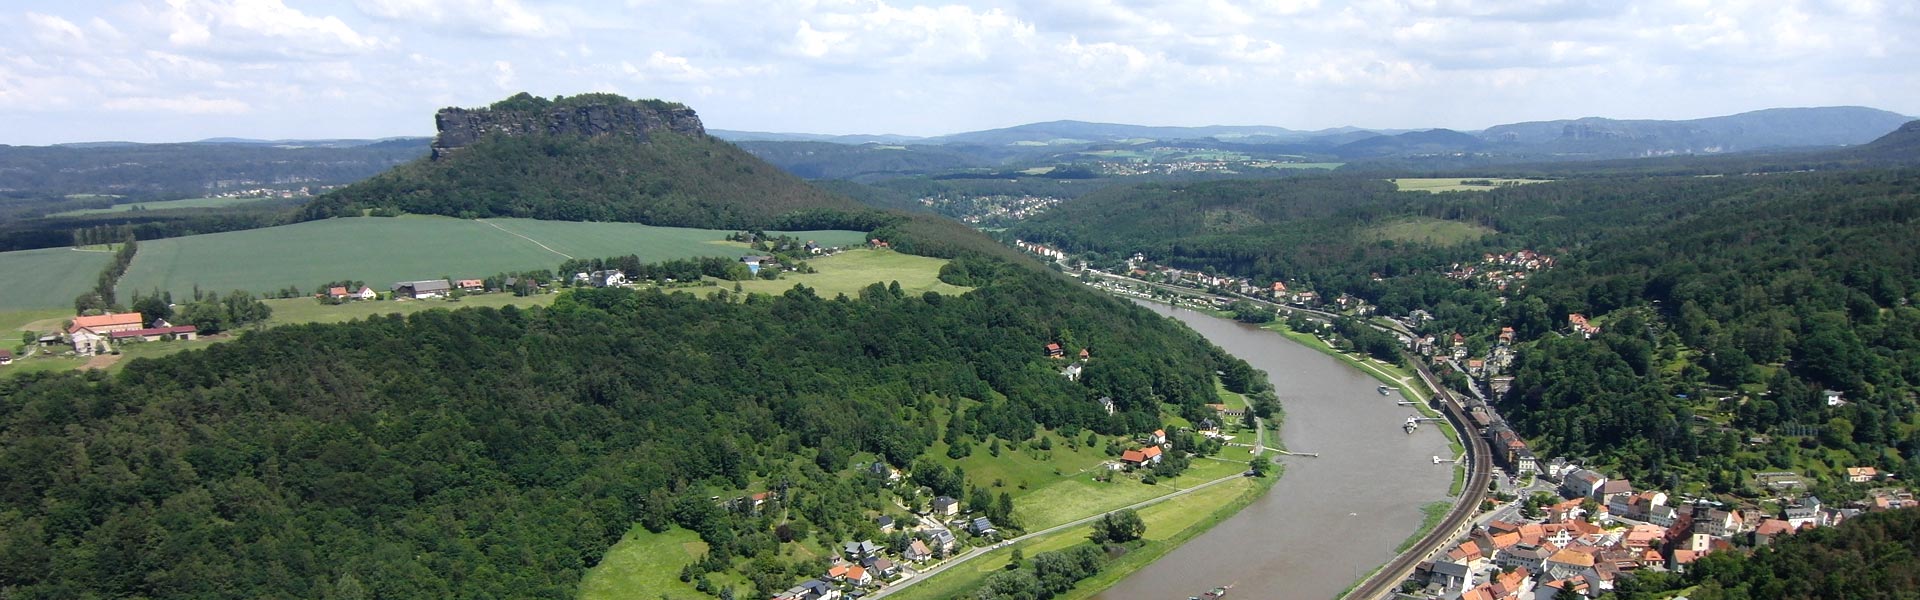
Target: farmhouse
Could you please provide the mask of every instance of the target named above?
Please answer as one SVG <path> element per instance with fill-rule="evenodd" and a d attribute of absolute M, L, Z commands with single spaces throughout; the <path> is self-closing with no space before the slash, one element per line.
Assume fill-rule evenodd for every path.
<path fill-rule="evenodd" d="M 377 298 L 377 293 L 368 286 L 363 285 L 358 291 L 352 293 L 351 298 L 359 300 L 372 300 Z"/>
<path fill-rule="evenodd" d="M 5 365 L 10 364 L 13 360 L 14 356 L 11 350 L 4 349 L 0 349 L 0 365 Z"/>
<path fill-rule="evenodd" d="M 111 313 L 93 316 L 81 316 L 74 318 L 68 332 L 69 339 L 78 355 L 90 355 L 110 351 L 109 337 L 112 333 L 144 329 L 144 321 L 141 313 Z"/>
<path fill-rule="evenodd" d="M 452 288 L 449 282 L 444 279 L 440 280 L 429 280 L 397 282 L 391 288 L 396 297 L 406 297 L 421 299 L 446 296 Z"/>
<path fill-rule="evenodd" d="M 327 298 L 334 300 L 343 300 L 348 298 L 351 294 L 345 286 L 335 286 L 329 288 L 326 293 Z"/>
<path fill-rule="evenodd" d="M 462 279 L 455 282 L 455 287 L 466 292 L 478 292 L 484 290 L 484 281 L 477 279 Z"/>

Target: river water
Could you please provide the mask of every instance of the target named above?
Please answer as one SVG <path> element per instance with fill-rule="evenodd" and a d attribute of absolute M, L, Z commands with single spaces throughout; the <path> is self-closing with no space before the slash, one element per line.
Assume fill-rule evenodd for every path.
<path fill-rule="evenodd" d="M 1321 453 L 1319 458 L 1284 457 L 1285 473 L 1268 493 L 1222 523 L 1094 597 L 1098 600 L 1184 600 L 1219 585 L 1235 584 L 1229 598 L 1327 600 L 1396 556 L 1395 549 L 1420 527 L 1422 505 L 1448 499 L 1451 464 L 1432 464 L 1432 455 L 1450 458 L 1446 440 L 1434 424 L 1425 424 L 1409 436 L 1400 427 L 1413 408 L 1396 405 L 1400 395 L 1382 396 L 1376 391 L 1379 381 L 1342 362 L 1275 333 L 1190 310 L 1141 301 L 1146 308 L 1181 321 L 1217 345 L 1266 372 L 1279 393 L 1286 414 L 1280 437 L 1289 451 Z"/>

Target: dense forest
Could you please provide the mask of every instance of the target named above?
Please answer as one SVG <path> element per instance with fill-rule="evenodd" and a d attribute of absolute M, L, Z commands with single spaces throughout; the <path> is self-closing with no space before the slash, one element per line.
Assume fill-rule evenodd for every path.
<path fill-rule="evenodd" d="M 850 200 L 816 189 L 728 143 L 713 138 L 659 131 L 644 142 L 617 136 L 537 135 L 495 135 L 440 160 L 421 159 L 309 202 L 303 213 L 307 220 L 352 215 L 376 208 L 461 217 L 514 217 L 576 221 L 624 221 L 666 226 L 725 228 L 848 229 L 869 230 L 886 219 Z"/>
<path fill-rule="evenodd" d="M 1751 554 L 1718 551 L 1693 564 L 1685 575 L 1646 571 L 1624 580 L 1617 592 L 1622 600 L 1653 600 L 1670 598 L 1679 593 L 1696 600 L 1826 599 L 1843 600 L 1911 599 L 1920 596 L 1920 510 L 1908 509 L 1866 514 L 1849 520 L 1836 527 L 1819 528 L 1787 536 Z"/>
<path fill-rule="evenodd" d="M 1466 334 L 1484 349 L 1501 326 L 1515 327 L 1519 340 L 1513 392 L 1502 405 L 1507 418 L 1548 452 L 1587 457 L 1631 477 L 1676 486 L 1694 482 L 1722 492 L 1740 492 L 1751 472 L 1784 469 L 1830 474 L 1846 461 L 1920 477 L 1920 427 L 1914 423 L 1914 394 L 1920 387 L 1920 314 L 1912 305 L 1920 289 L 1920 256 L 1910 242 L 1920 238 L 1920 171 L 1861 170 L 1719 177 L 1596 176 L 1482 192 L 1399 193 L 1384 181 L 1341 176 L 1266 181 L 1142 185 L 1093 193 L 1012 228 L 1007 235 L 1062 245 L 1106 266 L 1134 251 L 1171 266 L 1291 282 L 1329 297 L 1347 292 L 1396 315 L 1420 308 L 1435 316 L 1422 331 Z M 1525 249 L 1557 256 L 1556 265 L 1506 292 L 1484 281 L 1447 278 L 1444 273 L 1493 253 Z M 1437 240 L 1382 235 L 1401 223 L 1437 224 L 1473 234 Z M 1568 314 L 1593 316 L 1606 326 L 1593 340 L 1568 335 Z M 1822 389 L 1842 392 L 1846 404 L 1829 407 Z M 1774 441 L 1756 448 L 1747 443 L 1755 434 Z"/>
<path fill-rule="evenodd" d="M 779 296 L 711 297 L 618 289 L 571 291 L 548 308 L 435 311 L 342 324 L 279 327 L 170 357 L 135 360 L 120 374 L 25 375 L 0 382 L 0 588 L 22 597 L 571 597 L 580 575 L 633 523 L 693 528 L 709 543 L 707 564 L 746 560 L 757 584 L 784 587 L 809 566 L 781 558 L 777 547 L 794 536 L 851 534 L 863 525 L 864 492 L 835 478 L 861 456 L 907 467 L 941 437 L 1027 440 L 1041 427 L 1115 435 L 1156 429 L 1161 402 L 1198 415 L 1213 398 L 1213 372 L 1242 390 L 1257 381 L 1245 365 L 1149 312 L 1069 286 L 1043 271 L 970 257 L 950 277 L 981 287 L 963 296 L 903 296 L 896 286 L 873 285 L 854 298 L 821 298 L 800 287 Z M 793 512 L 789 523 L 732 512 L 707 499 L 783 485 Z M 1061 378 L 1040 348 L 1057 340 L 1097 352 L 1081 383 Z M 958 433 L 940 431 L 929 413 L 951 409 L 961 397 L 979 402 Z M 956 491 L 970 485 L 958 471 L 924 467 L 914 473 Z M 1120 402 L 1121 414 L 1110 417 L 1091 400 L 1106 394 Z"/>

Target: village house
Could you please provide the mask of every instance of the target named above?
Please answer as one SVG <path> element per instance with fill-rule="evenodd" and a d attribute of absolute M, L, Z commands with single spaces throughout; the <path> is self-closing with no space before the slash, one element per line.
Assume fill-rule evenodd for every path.
<path fill-rule="evenodd" d="M 358 291 L 353 292 L 349 295 L 351 299 L 358 300 L 373 300 L 378 297 L 377 293 L 368 286 L 362 285 Z"/>
<path fill-rule="evenodd" d="M 479 292 L 484 291 L 484 281 L 477 279 L 462 279 L 455 282 L 454 286 L 465 292 Z"/>
<path fill-rule="evenodd" d="M 985 517 L 977 517 L 968 523 L 968 531 L 974 535 L 979 536 L 985 536 L 994 534 L 996 530 L 992 525 L 989 519 Z"/>
<path fill-rule="evenodd" d="M 1125 450 L 1121 457 L 1121 462 L 1127 466 L 1136 468 L 1159 463 L 1162 457 L 1162 452 L 1160 446 L 1148 446 L 1139 450 Z"/>
<path fill-rule="evenodd" d="M 1566 496 L 1580 498 L 1595 498 L 1597 492 L 1607 483 L 1607 477 L 1597 472 L 1584 469 L 1578 469 L 1566 475 L 1562 487 Z"/>
<path fill-rule="evenodd" d="M 951 531 L 944 529 L 931 529 L 924 532 L 927 542 L 931 549 L 944 555 L 950 555 L 958 545 L 958 539 Z"/>
<path fill-rule="evenodd" d="M 451 284 L 447 280 L 442 279 L 438 280 L 428 280 L 397 282 L 391 288 L 395 297 L 404 297 L 418 299 L 441 297 L 447 296 L 451 289 Z"/>
<path fill-rule="evenodd" d="M 1059 343 L 1048 343 L 1044 348 L 1045 353 L 1048 358 L 1059 359 L 1064 359 L 1064 351 Z"/>
<path fill-rule="evenodd" d="M 873 557 L 861 564 L 866 570 L 875 577 L 883 579 L 893 577 L 899 573 L 899 566 L 893 561 L 884 557 Z"/>
<path fill-rule="evenodd" d="M 863 540 L 858 542 L 848 542 L 844 544 L 843 550 L 849 560 L 860 561 L 879 554 L 883 547 L 869 540 Z"/>
<path fill-rule="evenodd" d="M 941 516 L 954 516 L 958 514 L 959 510 L 959 503 L 956 499 L 946 496 L 939 496 L 933 500 L 930 506 L 932 515 Z"/>
<path fill-rule="evenodd" d="M 12 351 L 7 349 L 0 349 L 0 365 L 4 365 L 11 364 L 14 358 Z"/>
<path fill-rule="evenodd" d="M 932 552 L 922 540 L 914 539 L 903 553 L 903 557 L 910 561 L 918 563 L 923 562 L 932 558 Z"/>
<path fill-rule="evenodd" d="M 1847 468 L 1847 478 L 1849 482 L 1858 483 L 1864 483 L 1872 481 L 1878 477 L 1878 472 L 1876 468 L 1869 466 L 1851 467 Z"/>
<path fill-rule="evenodd" d="M 1098 401 L 1099 404 L 1104 411 L 1109 415 L 1114 415 L 1117 411 L 1117 405 L 1112 398 L 1103 396 Z"/>
<path fill-rule="evenodd" d="M 348 299 L 351 295 L 347 287 L 343 286 L 333 286 L 328 289 L 325 294 L 328 299 L 340 301 Z"/>

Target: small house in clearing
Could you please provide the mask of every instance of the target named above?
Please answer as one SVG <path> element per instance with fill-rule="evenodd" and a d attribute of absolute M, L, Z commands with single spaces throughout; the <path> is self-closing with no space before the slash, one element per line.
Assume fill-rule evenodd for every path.
<path fill-rule="evenodd" d="M 1160 446 L 1148 446 L 1140 450 L 1128 450 L 1122 453 L 1121 461 L 1131 467 L 1139 467 L 1160 462 L 1163 455 Z"/>

